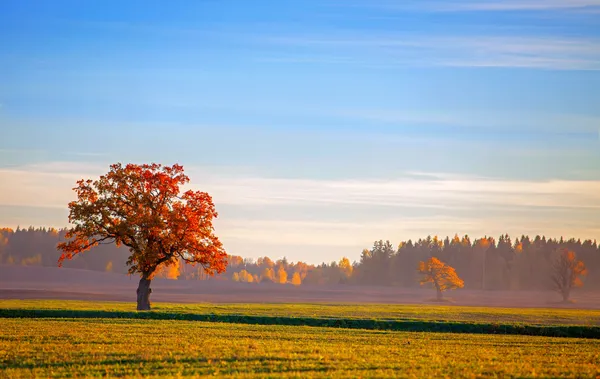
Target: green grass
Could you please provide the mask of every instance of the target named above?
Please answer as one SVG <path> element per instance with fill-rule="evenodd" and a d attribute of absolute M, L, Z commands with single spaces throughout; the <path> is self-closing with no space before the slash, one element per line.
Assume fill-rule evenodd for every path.
<path fill-rule="evenodd" d="M 199 304 L 195 305 L 157 304 L 152 312 L 136 312 L 132 303 L 96 303 L 76 301 L 14 301 L 0 301 L 0 317 L 9 318 L 82 318 L 179 320 L 246 324 L 332 327 L 358 329 L 432 332 L 532 335 L 536 336 L 600 338 L 599 311 L 552 309 L 516 309 L 432 306 L 375 305 L 333 305 L 297 304 L 235 304 L 227 305 Z"/>
<path fill-rule="evenodd" d="M 15 378 L 23 377 L 140 376 L 218 375 L 228 377 L 375 377 L 379 376 L 424 377 L 595 377 L 600 374 L 600 344 L 599 340 L 519 336 L 400 332 L 295 326 L 271 326 L 180 321 L 93 319 L 0 319 L 0 377 Z"/>
<path fill-rule="evenodd" d="M 230 315 L 285 317 L 300 317 L 338 319 L 414 320 L 460 322 L 524 324 L 531 325 L 575 325 L 600 326 L 600 310 L 588 310 L 549 308 L 501 308 L 457 306 L 365 304 L 255 304 L 213 304 L 209 303 L 187 304 L 153 303 L 153 312 L 159 313 Z M 0 300 L 0 309 L 41 309 L 70 310 L 91 310 L 117 312 L 129 312 L 135 310 L 135 304 L 122 302 L 100 302 L 53 300 Z"/>

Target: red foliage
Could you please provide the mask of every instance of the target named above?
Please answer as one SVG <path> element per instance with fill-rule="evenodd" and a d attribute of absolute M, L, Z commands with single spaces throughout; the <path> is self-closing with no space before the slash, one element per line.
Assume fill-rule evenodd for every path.
<path fill-rule="evenodd" d="M 205 192 L 188 190 L 182 193 L 181 187 L 189 182 L 182 166 L 176 164 L 170 167 L 157 164 L 143 165 L 128 164 L 124 167 L 119 163 L 110 166 L 110 171 L 96 180 L 80 180 L 74 189 L 78 199 L 69 204 L 70 213 L 69 220 L 74 226 L 68 230 L 66 237 L 70 240 L 57 245 L 62 252 L 58 264 L 99 244 L 112 243 L 127 246 L 131 253 L 127 263 L 131 274 L 140 273 L 142 277 L 151 278 L 158 267 L 176 264 L 179 259 L 192 264 L 200 264 L 209 275 L 224 272 L 227 264 L 227 255 L 214 232 L 212 221 L 217 215 L 211 196 Z"/>

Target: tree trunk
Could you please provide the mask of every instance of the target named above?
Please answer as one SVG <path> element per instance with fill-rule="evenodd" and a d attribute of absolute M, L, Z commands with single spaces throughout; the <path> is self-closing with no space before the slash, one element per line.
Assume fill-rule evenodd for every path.
<path fill-rule="evenodd" d="M 442 292 L 440 288 L 436 283 L 435 285 L 437 293 L 437 300 L 439 301 L 443 300 L 443 296 Z"/>
<path fill-rule="evenodd" d="M 486 277 L 486 256 L 487 250 L 483 252 L 482 267 L 482 282 L 481 287 L 482 285 L 482 290 L 485 291 Z"/>
<path fill-rule="evenodd" d="M 139 282 L 137 293 L 137 310 L 151 310 L 150 301 L 150 295 L 152 291 L 150 287 L 151 281 L 146 275 L 143 275 Z"/>
<path fill-rule="evenodd" d="M 569 299 L 570 293 L 570 288 L 563 288 L 562 291 L 563 302 L 567 303 Z"/>

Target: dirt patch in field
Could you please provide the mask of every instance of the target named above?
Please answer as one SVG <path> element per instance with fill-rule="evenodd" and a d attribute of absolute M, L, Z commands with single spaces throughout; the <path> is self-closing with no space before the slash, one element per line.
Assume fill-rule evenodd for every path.
<path fill-rule="evenodd" d="M 354 286 L 339 285 L 335 286 L 301 286 L 255 283 L 249 284 L 224 281 L 179 281 L 159 279 L 153 282 L 152 300 L 158 302 L 196 303 L 202 302 L 223 303 L 376 303 L 403 304 L 432 304 L 433 291 L 426 289 L 411 289 L 390 287 Z M 38 267 L 0 266 L 0 299 L 52 299 L 118 301 L 136 302 L 137 278 L 125 275 L 73 269 Z M 560 296 L 554 292 L 457 290 L 446 293 L 449 300 L 445 305 L 459 305 L 505 307 L 526 307 L 600 309 L 600 293 L 591 291 L 573 291 L 574 304 L 559 303 Z"/>

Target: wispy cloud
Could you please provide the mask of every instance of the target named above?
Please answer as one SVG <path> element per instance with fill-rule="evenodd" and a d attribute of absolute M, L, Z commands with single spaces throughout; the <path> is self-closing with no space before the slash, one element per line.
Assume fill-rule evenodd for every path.
<path fill-rule="evenodd" d="M 457 0 L 447 1 L 425 0 L 408 0 L 404 1 L 384 0 L 377 0 L 367 1 L 359 0 L 357 1 L 350 1 L 338 2 L 337 5 L 348 6 L 354 6 L 385 9 L 386 10 L 417 10 L 433 12 L 449 12 L 472 11 L 490 12 L 495 11 L 547 11 L 582 10 L 592 12 L 597 12 L 600 8 L 600 1 L 596 0 Z"/>
<path fill-rule="evenodd" d="M 256 204 L 271 205 L 295 203 L 302 204 L 319 204 L 358 205 L 452 209 L 461 209 L 477 207 L 541 207 L 583 209 L 600 208 L 600 181 L 528 181 L 461 179 L 424 180 L 403 178 L 388 181 L 362 180 L 343 181 L 255 178 L 240 179 L 234 178 L 221 178 L 202 186 L 213 191 L 216 201 L 228 204 Z"/>
<path fill-rule="evenodd" d="M 108 155 L 107 153 L 89 152 L 78 152 L 75 151 L 71 152 L 63 152 L 62 154 L 67 156 L 84 157 L 104 157 Z"/>
<path fill-rule="evenodd" d="M 439 109 L 428 111 L 416 111 L 408 109 L 379 109 L 354 108 L 350 109 L 329 109 L 331 115 L 353 119 L 362 119 L 371 121 L 404 125 L 433 125 L 437 126 L 466 127 L 477 129 L 529 132 L 529 131 L 555 133 L 582 133 L 588 135 L 595 135 L 600 125 L 600 117 L 572 114 L 558 114 L 550 112 L 507 112 L 497 111 L 489 112 L 473 110 L 467 111 L 462 111 L 454 109 Z"/>
<path fill-rule="evenodd" d="M 26 206 L 50 208 L 66 208 L 67 203 L 75 199 L 71 190 L 79 179 L 87 177 L 93 177 L 101 174 L 107 169 L 92 164 L 69 162 L 52 162 L 43 164 L 36 164 L 14 167 L 0 168 L 0 205 L 13 206 Z"/>
<path fill-rule="evenodd" d="M 593 220 L 583 220 L 577 223 L 567 222 L 559 224 L 550 219 L 537 220 L 533 221 L 508 215 L 492 219 L 486 218 L 484 214 L 467 218 L 444 216 L 380 218 L 372 217 L 351 222 L 238 219 L 219 220 L 217 226 L 226 242 L 239 240 L 263 245 L 288 245 L 326 247 L 340 247 L 354 248 L 347 251 L 358 254 L 362 248 L 369 247 L 371 242 L 378 239 L 389 239 L 397 243 L 402 240 L 423 238 L 429 235 L 448 236 L 469 234 L 473 237 L 482 237 L 486 235 L 497 236 L 506 233 L 513 236 L 519 236 L 523 234 L 536 235 L 544 235 L 557 238 L 562 236 L 586 239 L 600 237 L 600 228 Z M 286 254 L 280 250 L 279 254 Z"/>
<path fill-rule="evenodd" d="M 44 153 L 45 151 L 46 150 L 36 149 L 16 149 L 18 148 L 12 149 L 0 148 L 0 153 L 14 154 L 15 153 L 24 153 L 28 154 L 35 153 Z"/>
<path fill-rule="evenodd" d="M 327 180 L 272 178 L 229 175 L 223 176 L 214 169 L 191 167 L 187 169 L 192 180 L 191 187 L 210 192 L 217 203 L 236 205 L 257 205 L 276 206 L 280 204 L 360 205 L 402 207 L 429 207 L 441 209 L 461 209 L 473 207 L 515 207 L 585 209 L 600 208 L 600 181 L 586 181 L 552 180 L 538 181 L 516 180 L 442 174 L 410 173 L 398 178 L 386 180 Z M 0 200 L 3 205 L 26 205 L 64 207 L 72 197 L 71 189 L 77 179 L 97 176 L 106 171 L 107 167 L 94 164 L 61 162 L 42 164 L 0 169 Z"/>
<path fill-rule="evenodd" d="M 596 8 L 600 8 L 600 1 L 596 0 L 531 0 L 527 1 L 517 0 L 483 0 L 478 1 L 427 2 L 425 2 L 430 4 L 424 6 L 441 11 L 514 11 L 537 10 L 557 10 L 580 9 L 587 9 L 592 10 Z"/>
<path fill-rule="evenodd" d="M 326 62 L 332 51 L 354 59 L 345 61 L 360 65 L 378 65 L 390 67 L 413 66 L 505 67 L 550 69 L 559 70 L 600 70 L 600 40 L 593 38 L 571 38 L 504 36 L 432 36 L 392 34 L 375 35 L 366 33 L 344 32 L 331 35 L 268 37 L 263 40 L 268 43 L 295 46 L 302 48 L 310 48 L 313 59 L 323 53 L 321 60 Z"/>
<path fill-rule="evenodd" d="M 260 254 L 248 246 L 266 245 L 273 254 L 286 255 L 286 251 L 277 251 L 277 246 L 303 247 L 319 252 L 309 258 L 299 255 L 294 258 L 314 261 L 339 258 L 339 249 L 357 253 L 375 239 L 388 238 L 397 242 L 402 239 L 423 237 L 429 234 L 442 236 L 465 232 L 473 236 L 509 234 L 545 234 L 551 236 L 574 236 L 578 238 L 600 238 L 600 181 L 532 180 L 507 180 L 489 177 L 422 172 L 408 172 L 403 176 L 388 180 L 329 180 L 268 178 L 228 171 L 227 175 L 212 167 L 188 167 L 186 171 L 192 179 L 190 187 L 210 192 L 219 210 L 226 210 L 217 221 L 216 226 L 226 245 L 236 249 L 233 253 L 249 256 Z M 66 226 L 66 204 L 74 198 L 71 189 L 79 178 L 93 178 L 106 171 L 106 165 L 81 163 L 53 162 L 49 163 L 0 169 L 0 207 L 11 211 L 0 217 L 0 225 L 16 220 L 25 225 L 42 222 L 57 226 Z M 36 208 L 45 216 L 39 220 L 31 218 Z M 321 255 L 338 249 L 331 257 Z"/>
<path fill-rule="evenodd" d="M 342 246 L 355 249 L 349 251 L 358 253 L 362 247 L 368 247 L 373 240 L 380 238 L 396 239 L 400 236 L 409 236 L 419 235 L 424 238 L 428 233 L 445 233 L 452 235 L 458 230 L 472 230 L 479 220 L 468 221 L 452 217 L 429 217 L 417 218 L 399 217 L 391 219 L 375 218 L 351 222 L 321 221 L 271 220 L 249 219 L 218 220 L 217 227 L 223 231 L 223 239 L 242 239 L 246 241 L 270 245 L 290 245 L 332 247 Z"/>

